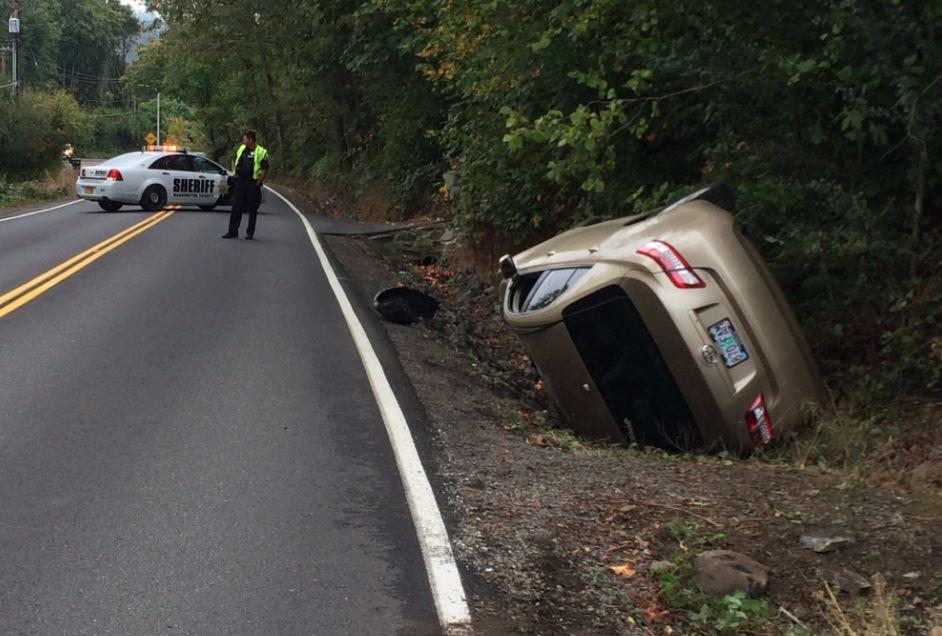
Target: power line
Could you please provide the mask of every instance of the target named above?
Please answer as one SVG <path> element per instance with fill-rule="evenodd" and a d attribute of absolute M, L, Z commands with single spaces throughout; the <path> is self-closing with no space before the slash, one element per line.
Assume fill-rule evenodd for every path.
<path fill-rule="evenodd" d="M 95 82 L 98 83 L 115 83 L 120 82 L 122 78 L 115 78 L 104 76 L 97 76 L 78 71 L 74 71 L 63 68 L 56 63 L 40 59 L 34 55 L 30 55 L 29 58 L 34 64 L 42 65 L 49 69 L 55 70 L 60 74 L 67 75 L 81 80 L 85 83 Z"/>
<path fill-rule="evenodd" d="M 81 101 L 86 104 L 99 104 L 103 105 L 114 104 L 123 104 L 127 102 L 132 100 L 134 98 L 128 97 L 115 97 L 110 99 L 100 99 L 82 98 Z"/>
<path fill-rule="evenodd" d="M 100 114 L 87 114 L 86 117 L 89 118 L 107 118 L 138 114 L 137 112 L 133 111 L 125 111 L 120 113 Z"/>

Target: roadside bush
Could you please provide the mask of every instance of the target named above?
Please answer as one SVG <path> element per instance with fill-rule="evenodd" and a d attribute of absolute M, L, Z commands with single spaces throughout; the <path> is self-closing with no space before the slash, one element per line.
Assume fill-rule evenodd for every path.
<path fill-rule="evenodd" d="M 45 171 L 57 171 L 61 160 L 61 153 L 65 144 L 84 138 L 88 130 L 85 115 L 75 98 L 62 90 L 49 93 L 27 90 L 16 100 L 0 98 L 0 174 L 16 181 L 39 177 Z"/>
<path fill-rule="evenodd" d="M 22 182 L 9 182 L 0 177 L 0 206 L 15 205 L 32 201 L 53 199 L 74 196 L 75 171 L 67 164 L 63 164 L 54 171 L 47 173 L 40 179 Z"/>

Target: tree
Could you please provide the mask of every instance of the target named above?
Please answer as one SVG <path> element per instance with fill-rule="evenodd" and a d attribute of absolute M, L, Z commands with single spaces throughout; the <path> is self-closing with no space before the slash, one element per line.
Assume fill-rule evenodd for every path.
<path fill-rule="evenodd" d="M 47 170 L 55 169 L 61 161 L 61 153 L 64 145 L 82 138 L 88 133 L 86 118 L 75 98 L 63 91 L 44 93 L 26 89 L 18 100 L 0 99 L 0 176 L 21 179 L 32 178 Z"/>
<path fill-rule="evenodd" d="M 59 40 L 57 61 L 59 85 L 84 100 L 99 100 L 117 93 L 121 75 L 125 66 L 125 57 L 132 38 L 139 33 L 141 26 L 131 10 L 117 0 L 61 0 L 61 34 Z"/>

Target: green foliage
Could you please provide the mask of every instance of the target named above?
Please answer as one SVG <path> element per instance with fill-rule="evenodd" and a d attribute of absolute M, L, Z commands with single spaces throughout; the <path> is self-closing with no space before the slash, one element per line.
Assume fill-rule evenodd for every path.
<path fill-rule="evenodd" d="M 99 103 L 116 100 L 118 83 L 125 66 L 124 57 L 132 38 L 138 34 L 141 27 L 130 8 L 115 0 L 31 0 L 21 4 L 21 74 L 24 87 L 46 90 L 56 88 L 67 90 L 84 103 Z M 8 46 L 8 35 L 5 27 L 0 34 L 0 46 Z M 0 3 L 4 17 L 8 15 L 12 2 L 7 1 Z"/>
<path fill-rule="evenodd" d="M 21 21 L 21 77 L 25 87 L 32 88 L 49 87 L 54 85 L 58 76 L 59 44 L 61 40 L 63 27 L 61 18 L 62 0 L 36 0 L 21 3 L 20 17 Z M 4 23 L 4 28 L 0 29 L 0 47 L 10 47 L 8 31 Z M 8 0 L 0 2 L 5 22 L 12 9 L 12 1 Z M 0 81 L 0 86 L 12 80 L 9 74 Z"/>
<path fill-rule="evenodd" d="M 228 155 L 243 129 L 255 128 L 281 169 L 354 190 L 378 185 L 390 192 L 400 207 L 423 205 L 446 166 L 436 137 L 444 107 L 421 76 L 414 72 L 413 54 L 403 49 L 388 15 L 371 2 L 292 0 L 275 3 L 218 2 L 210 6 L 194 0 L 162 0 L 153 3 L 171 27 L 159 44 L 147 49 L 129 70 L 127 88 L 137 95 L 158 89 L 192 104 L 205 124 L 212 153 Z"/>
<path fill-rule="evenodd" d="M 739 591 L 715 600 L 711 599 L 702 603 L 698 611 L 690 617 L 693 623 L 701 626 L 711 633 L 739 633 L 751 623 L 757 623 L 761 624 L 767 621 L 769 616 L 769 608 L 764 600 L 748 598 L 743 592 Z"/>
<path fill-rule="evenodd" d="M 12 179 L 22 179 L 33 178 L 45 171 L 57 169 L 61 161 L 62 150 L 65 145 L 87 134 L 87 120 L 76 100 L 64 91 L 45 93 L 26 90 L 17 101 L 0 98 L 0 176 L 4 175 Z"/>
<path fill-rule="evenodd" d="M 63 0 L 60 17 L 62 29 L 58 50 L 58 73 L 59 85 L 73 93 L 81 100 L 101 100 L 114 97 L 125 66 L 124 53 L 131 39 L 139 33 L 141 26 L 130 8 L 115 0 Z"/>
<path fill-rule="evenodd" d="M 22 98 L 27 105 L 38 100 L 39 93 L 48 93 L 47 102 L 53 103 L 66 93 L 83 105 L 84 111 L 52 132 L 41 128 L 13 128 L 23 123 L 30 125 L 42 123 L 44 104 L 37 114 L 21 113 L 19 119 L 3 122 L 9 132 L 0 139 L 0 146 L 15 148 L 30 158 L 25 163 L 7 156 L 0 163 L 15 161 L 14 169 L 0 166 L 0 170 L 18 178 L 34 178 L 57 159 L 59 149 L 51 147 L 63 140 L 74 145 L 79 155 L 127 149 L 141 145 L 143 133 L 139 134 L 138 113 L 130 97 L 123 92 L 120 80 L 125 68 L 125 57 L 133 38 L 139 34 L 141 27 L 130 8 L 115 0 L 33 0 L 22 3 L 21 20 L 20 76 L 23 87 L 31 97 Z M 21 145 L 26 137 L 33 137 L 38 130 L 42 138 L 38 144 Z M 0 34 L 0 46 L 9 47 L 8 36 L 5 28 Z M 7 15 L 11 2 L 1 1 L 2 14 Z M 0 77 L 0 85 L 6 85 L 12 76 Z M 11 89 L 3 88 L 1 99 L 8 97 Z"/>
<path fill-rule="evenodd" d="M 697 522 L 690 520 L 683 521 L 678 519 L 670 519 L 665 525 L 669 535 L 678 542 L 683 542 L 688 541 L 695 535 L 699 528 L 699 524 Z"/>

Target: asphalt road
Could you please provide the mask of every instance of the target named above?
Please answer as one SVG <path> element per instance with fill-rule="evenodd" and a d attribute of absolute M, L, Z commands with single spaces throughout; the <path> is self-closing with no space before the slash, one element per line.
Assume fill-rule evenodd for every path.
<path fill-rule="evenodd" d="M 431 634 L 438 624 L 419 547 L 382 421 L 342 316 L 296 215 L 270 194 L 258 220 L 257 241 L 224 240 L 228 211 L 179 210 L 119 245 L 101 248 L 98 258 L 0 318 L 0 634 Z M 7 292 L 152 215 L 133 208 L 105 214 L 94 204 L 81 203 L 59 210 L 0 223 L 0 313 Z"/>

